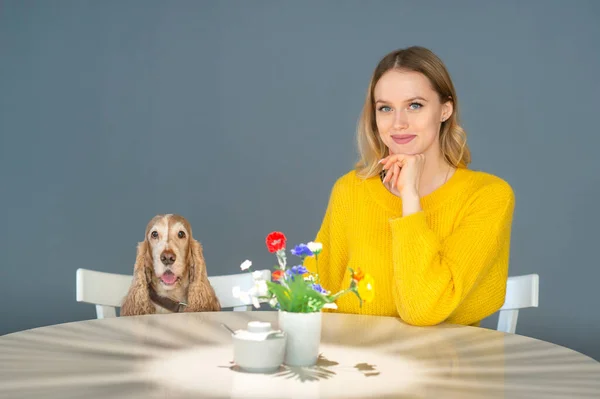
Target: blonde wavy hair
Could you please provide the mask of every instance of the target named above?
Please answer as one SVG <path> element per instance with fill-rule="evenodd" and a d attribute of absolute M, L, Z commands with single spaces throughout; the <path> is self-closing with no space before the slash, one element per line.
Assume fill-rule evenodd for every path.
<path fill-rule="evenodd" d="M 394 51 L 383 57 L 373 72 L 357 128 L 357 142 L 360 159 L 355 165 L 358 176 L 365 178 L 369 178 L 380 173 L 382 168 L 378 161 L 388 155 L 388 149 L 380 138 L 377 129 L 375 116 L 374 89 L 380 78 L 388 71 L 394 69 L 419 72 L 426 76 L 439 96 L 441 102 L 452 101 L 453 105 L 453 113 L 446 121 L 441 123 L 439 136 L 441 151 L 446 161 L 455 167 L 467 167 L 471 160 L 470 151 L 467 145 L 466 133 L 459 123 L 459 107 L 456 92 L 449 74 L 444 64 L 431 50 L 417 46 L 411 47 Z"/>

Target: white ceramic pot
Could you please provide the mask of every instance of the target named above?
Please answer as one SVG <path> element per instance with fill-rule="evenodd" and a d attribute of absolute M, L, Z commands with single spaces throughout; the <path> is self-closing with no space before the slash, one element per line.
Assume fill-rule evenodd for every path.
<path fill-rule="evenodd" d="M 271 372 L 277 370 L 283 362 L 284 358 L 286 336 L 280 331 L 271 329 L 271 324 L 266 322 L 259 322 L 256 321 L 248 323 L 247 330 L 239 330 L 232 334 L 234 342 L 234 361 L 243 371 L 252 372 Z"/>
<path fill-rule="evenodd" d="M 286 350 L 284 363 L 289 366 L 314 366 L 318 360 L 321 336 L 322 312 L 304 313 L 295 313 L 279 311 L 278 317 L 279 327 L 286 335 Z"/>

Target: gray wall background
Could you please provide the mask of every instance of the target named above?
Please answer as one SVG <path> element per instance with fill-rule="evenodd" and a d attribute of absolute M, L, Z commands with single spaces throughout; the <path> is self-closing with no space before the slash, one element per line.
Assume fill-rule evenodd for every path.
<path fill-rule="evenodd" d="M 333 181 L 352 167 L 355 160 L 354 131 L 370 74 L 378 61 L 387 51 L 415 44 L 431 47 L 445 62 L 455 80 L 476 168 L 501 176 L 513 186 L 516 196 L 510 274 L 540 273 L 541 279 L 540 308 L 521 311 L 518 333 L 563 345 L 600 360 L 599 261 L 600 185 L 598 114 L 600 85 L 600 2 L 592 1 L 444 1 L 329 1 L 325 2 L 233 1 L 0 1 L 0 163 L 2 226 L 0 233 L 2 260 L 0 334 L 52 324 L 95 318 L 93 306 L 75 302 L 75 270 L 79 267 L 122 273 L 132 273 L 136 243 L 143 239 L 145 224 L 156 213 L 181 213 L 191 221 L 195 236 L 202 242 L 211 275 L 234 273 L 245 258 L 270 268 L 274 260 L 264 247 L 264 235 L 273 230 L 284 230 L 291 243 L 311 240 L 319 227 Z M 483 326 L 494 328 L 497 319 L 492 316 Z"/>

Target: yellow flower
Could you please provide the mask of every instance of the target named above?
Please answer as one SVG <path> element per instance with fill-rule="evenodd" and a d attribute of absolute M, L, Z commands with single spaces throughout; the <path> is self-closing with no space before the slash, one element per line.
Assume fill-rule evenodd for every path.
<path fill-rule="evenodd" d="M 360 297 L 363 301 L 367 303 L 372 301 L 374 297 L 374 279 L 368 273 L 358 282 L 357 289 L 358 293 Z"/>

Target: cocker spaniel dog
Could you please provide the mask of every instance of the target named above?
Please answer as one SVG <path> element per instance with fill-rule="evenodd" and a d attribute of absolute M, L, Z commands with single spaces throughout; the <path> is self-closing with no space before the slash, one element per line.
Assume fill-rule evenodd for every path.
<path fill-rule="evenodd" d="M 139 315 L 161 313 L 219 311 L 221 306 L 208 279 L 201 243 L 193 238 L 190 224 L 183 216 L 169 214 L 156 216 L 147 224 L 144 241 L 138 244 L 132 284 L 119 311 L 121 316 Z"/>

